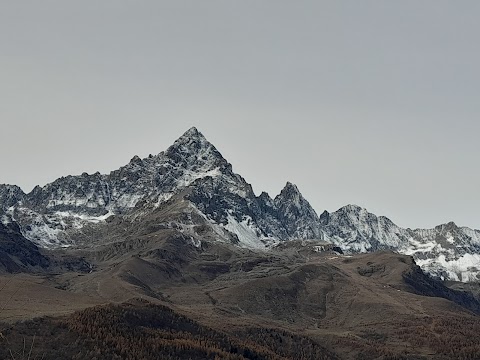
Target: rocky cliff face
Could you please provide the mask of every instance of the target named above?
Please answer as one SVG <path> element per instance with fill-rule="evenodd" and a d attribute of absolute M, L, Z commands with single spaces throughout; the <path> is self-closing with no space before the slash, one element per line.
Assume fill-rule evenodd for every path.
<path fill-rule="evenodd" d="M 119 217 L 138 216 L 160 209 L 172 201 L 185 201 L 215 230 L 220 241 L 231 241 L 243 247 L 263 249 L 282 241 L 302 239 L 330 241 L 347 253 L 368 252 L 387 249 L 413 256 L 422 268 L 439 277 L 466 281 L 475 279 L 480 272 L 480 232 L 467 228 L 460 228 L 453 224 L 442 225 L 430 230 L 414 230 L 400 228 L 387 218 L 369 213 L 366 209 L 351 204 L 331 213 L 325 212 L 318 216 L 296 186 L 290 183 L 273 200 L 266 192 L 257 197 L 250 186 L 241 176 L 233 172 L 232 166 L 206 138 L 197 129 L 191 128 L 164 152 L 142 159 L 136 156 L 125 166 L 106 175 L 97 173 L 63 177 L 43 187 L 37 187 L 27 195 L 18 186 L 0 185 L 0 219 L 2 224 L 19 223 L 22 235 L 40 246 L 54 247 L 75 245 L 76 233 L 82 232 L 85 227 L 100 226 L 112 215 Z"/>
<path fill-rule="evenodd" d="M 25 196 L 25 194 L 18 186 L 10 185 L 6 185 L 0 184 L 0 214 L 3 214 L 8 211 L 9 208 L 18 204 L 21 203 Z"/>
<path fill-rule="evenodd" d="M 323 239 L 323 233 L 319 226 L 319 219 L 317 214 L 308 202 L 302 195 L 296 185 L 292 184 L 288 182 L 280 194 L 275 197 L 274 204 L 275 211 L 279 219 L 285 226 L 289 239 Z"/>
<path fill-rule="evenodd" d="M 411 236 L 408 231 L 397 226 L 387 218 L 382 216 L 378 217 L 365 209 L 355 205 L 347 205 L 334 212 L 329 214 L 325 212 L 322 216 L 322 228 L 325 232 L 328 240 L 338 245 L 346 251 L 353 252 L 367 252 L 371 251 L 401 249 L 407 245 Z"/>
<path fill-rule="evenodd" d="M 50 260 L 41 253 L 36 245 L 22 236 L 19 226 L 13 222 L 7 223 L 0 223 L 0 272 L 4 271 L 12 273 L 28 270 L 47 268 L 50 264 Z"/>

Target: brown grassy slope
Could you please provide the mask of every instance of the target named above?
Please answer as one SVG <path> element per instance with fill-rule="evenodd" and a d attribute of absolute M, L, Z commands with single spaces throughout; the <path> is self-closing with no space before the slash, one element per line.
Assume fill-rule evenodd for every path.
<path fill-rule="evenodd" d="M 106 299 L 110 296 L 118 300 L 137 295 L 172 306 L 181 313 L 212 328 L 232 334 L 244 334 L 246 327 L 255 333 L 274 328 L 306 336 L 345 359 L 365 358 L 369 359 L 402 356 L 409 358 L 455 358 L 455 354 L 446 350 L 456 348 L 449 342 L 448 333 L 455 333 L 459 323 L 470 323 L 468 332 L 458 334 L 453 338 L 466 349 L 462 358 L 479 356 L 478 349 L 469 345 L 470 338 L 478 329 L 479 318 L 467 309 L 446 299 L 422 294 L 448 296 L 448 290 L 419 273 L 411 258 L 391 253 L 368 254 L 351 257 L 315 253 L 299 256 L 282 253 L 259 254 L 223 245 L 205 243 L 202 249 L 192 249 L 184 238 L 170 237 L 158 243 L 159 250 L 151 249 L 113 265 L 107 269 L 90 274 L 71 284 L 71 290 L 82 293 L 88 290 Z M 441 346 L 441 342 L 452 345 L 448 348 Z M 442 324 L 440 328 L 431 324 Z"/>
<path fill-rule="evenodd" d="M 81 294 L 77 294 L 64 290 L 60 289 L 58 284 L 48 276 L 43 275 L 21 274 L 13 274 L 9 275 L 0 275 L 0 322 L 13 322 L 21 320 L 26 320 L 47 315 L 51 315 L 58 316 L 106 302 L 105 300 L 98 297 Z M 78 274 L 75 276 L 82 276 L 82 274 Z"/>

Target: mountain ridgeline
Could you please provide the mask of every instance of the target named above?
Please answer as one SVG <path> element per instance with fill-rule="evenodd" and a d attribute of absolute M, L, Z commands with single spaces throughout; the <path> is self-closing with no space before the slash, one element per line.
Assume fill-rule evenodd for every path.
<path fill-rule="evenodd" d="M 266 192 L 257 196 L 244 178 L 234 172 L 231 165 L 209 141 L 195 128 L 191 128 L 164 152 L 142 159 L 136 156 L 126 165 L 108 174 L 97 173 L 63 177 L 43 187 L 37 186 L 28 195 L 15 185 L 0 185 L 0 224 L 3 229 L 17 229 L 21 237 L 29 240 L 37 246 L 47 248 L 78 248 L 84 245 L 85 233 L 97 233 L 113 219 L 142 219 L 177 204 L 184 216 L 177 216 L 175 226 L 182 229 L 191 237 L 193 247 L 201 243 L 203 235 L 188 229 L 200 221 L 216 241 L 231 243 L 241 247 L 264 251 L 287 241 L 304 240 L 327 242 L 339 248 L 345 253 L 364 253 L 382 250 L 389 250 L 411 256 L 424 271 L 444 280 L 475 281 L 480 278 L 480 231 L 449 223 L 430 229 L 403 229 L 384 216 L 377 216 L 358 206 L 348 205 L 332 213 L 324 212 L 319 216 L 294 184 L 289 183 L 273 200 Z"/>

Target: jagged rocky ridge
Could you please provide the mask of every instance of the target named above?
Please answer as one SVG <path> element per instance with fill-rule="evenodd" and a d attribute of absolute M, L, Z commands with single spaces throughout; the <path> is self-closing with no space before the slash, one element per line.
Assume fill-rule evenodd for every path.
<path fill-rule="evenodd" d="M 273 200 L 266 192 L 256 197 L 251 186 L 239 175 L 234 173 L 231 166 L 211 143 L 196 129 L 192 127 L 164 152 L 142 159 L 136 156 L 125 166 L 106 175 L 98 173 L 63 177 L 43 187 L 38 186 L 26 195 L 18 186 L 0 185 L 0 224 L 17 224 L 26 238 L 43 247 L 75 246 L 76 234 L 86 227 L 99 226 L 112 215 L 126 217 L 150 212 L 179 197 L 189 202 L 190 207 L 209 222 L 221 241 L 229 241 L 233 238 L 241 246 L 260 249 L 266 249 L 281 241 L 304 239 L 329 241 L 348 253 L 367 252 L 386 249 L 413 256 L 417 263 L 427 272 L 444 279 L 467 281 L 475 281 L 480 273 L 480 231 L 459 227 L 451 223 L 427 230 L 402 229 L 385 217 L 379 217 L 356 205 L 348 205 L 333 213 L 324 212 L 319 216 L 302 195 L 296 186 L 290 183 Z"/>
<path fill-rule="evenodd" d="M 452 222 L 447 224 L 437 226 L 433 229 L 405 229 L 396 225 L 389 219 L 383 216 L 378 217 L 365 209 L 354 205 L 348 205 L 331 214 L 324 212 L 320 217 L 321 227 L 325 235 L 325 239 L 339 246 L 344 251 L 352 253 L 361 252 L 370 252 L 380 250 L 390 250 L 407 255 L 411 255 L 422 269 L 435 276 L 445 280 L 466 281 L 478 281 L 480 272 L 480 231 L 464 227 L 459 227 Z"/>

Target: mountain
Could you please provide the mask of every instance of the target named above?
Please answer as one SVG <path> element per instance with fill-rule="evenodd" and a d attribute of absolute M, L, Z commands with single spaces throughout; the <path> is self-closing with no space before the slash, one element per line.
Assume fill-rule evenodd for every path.
<path fill-rule="evenodd" d="M 317 214 L 308 202 L 302 195 L 296 185 L 287 182 L 286 186 L 274 200 L 274 207 L 279 219 L 285 226 L 289 239 L 321 239 L 323 235 L 322 231 L 318 225 L 319 220 Z"/>
<path fill-rule="evenodd" d="M 42 187 L 37 186 L 28 195 L 16 186 L 0 185 L 0 213 L 2 225 L 17 224 L 23 237 L 44 248 L 80 248 L 124 241 L 126 237 L 132 237 L 139 232 L 143 234 L 160 226 L 181 230 L 190 237 L 193 246 L 199 246 L 205 237 L 245 248 L 267 251 L 279 243 L 296 240 L 312 240 L 332 243 L 345 253 L 350 254 L 389 250 L 412 256 L 422 268 L 436 277 L 447 280 L 474 281 L 480 276 L 480 231 L 458 227 L 452 223 L 427 230 L 403 229 L 384 216 L 377 216 L 358 206 L 348 205 L 332 213 L 324 212 L 319 216 L 294 184 L 287 183 L 284 189 L 273 199 L 265 192 L 257 196 L 245 179 L 233 171 L 232 166 L 208 140 L 195 128 L 191 128 L 164 152 L 142 159 L 135 155 L 126 166 L 107 174 L 97 173 L 63 177 Z M 118 233 L 118 224 L 128 224 L 134 233 Z"/>
<path fill-rule="evenodd" d="M 464 227 L 459 227 L 452 223 L 437 226 L 433 229 L 404 229 L 396 225 L 386 217 L 373 215 L 365 209 L 354 205 L 348 205 L 331 214 L 325 213 L 321 216 L 322 227 L 328 240 L 337 245 L 346 253 L 359 253 L 383 250 L 390 250 L 407 255 L 411 255 L 422 268 L 429 273 L 441 279 L 459 281 L 478 281 L 480 272 L 480 231 Z"/>
<path fill-rule="evenodd" d="M 448 223 L 429 230 L 402 229 L 385 217 L 377 216 L 358 206 L 349 205 L 331 213 L 325 211 L 319 216 L 294 184 L 289 182 L 275 198 L 264 192 L 258 195 L 196 128 L 191 128 L 165 151 L 142 159 L 136 156 L 125 166 L 108 174 L 86 174 L 64 177 L 26 194 L 16 186 L 0 185 L 0 343 L 0 358 L 21 357 L 28 345 L 33 357 L 90 359 L 94 358 L 239 359 L 452 359 L 479 358 L 480 348 L 473 340 L 480 329 L 479 287 L 474 282 L 477 273 L 479 232 Z M 440 278 L 472 282 L 450 284 Z"/>

